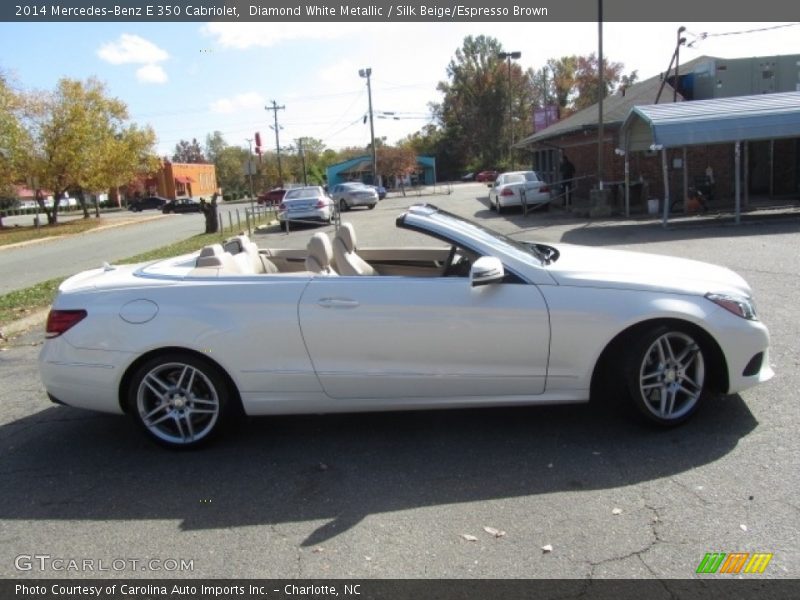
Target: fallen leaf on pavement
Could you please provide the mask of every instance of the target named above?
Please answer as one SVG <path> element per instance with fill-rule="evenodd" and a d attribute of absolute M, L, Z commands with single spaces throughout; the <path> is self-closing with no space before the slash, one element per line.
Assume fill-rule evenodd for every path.
<path fill-rule="evenodd" d="M 493 527 L 485 526 L 487 527 L 483 527 L 484 531 L 491 535 L 492 535 L 497 538 L 502 537 L 506 535 L 506 532 L 502 530 L 499 530 Z"/>
<path fill-rule="evenodd" d="M 468 534 L 462 534 L 461 537 L 465 540 L 471 542 L 475 542 L 479 539 L 478 538 L 472 535 Z"/>

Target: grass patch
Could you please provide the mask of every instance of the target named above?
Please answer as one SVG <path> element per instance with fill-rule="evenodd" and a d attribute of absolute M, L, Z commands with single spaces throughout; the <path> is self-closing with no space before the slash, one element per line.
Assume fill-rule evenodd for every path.
<path fill-rule="evenodd" d="M 21 290 L 14 291 L 4 295 L 0 295 L 0 325 L 22 318 L 33 311 L 47 306 L 52 303 L 58 288 L 64 278 L 55 278 Z"/>
<path fill-rule="evenodd" d="M 0 296 L 0 326 L 25 316 L 31 312 L 47 307 L 53 302 L 59 285 L 65 278 L 60 277 Z M 198 251 L 204 246 L 215 243 L 238 232 L 227 229 L 226 233 L 206 234 L 196 235 L 184 240 L 142 253 L 115 262 L 119 264 L 152 261 Z M 267 222 L 272 219 L 272 215 L 268 214 L 257 220 L 256 224 Z M 92 219 L 95 223 L 99 219 Z"/>
<path fill-rule="evenodd" d="M 76 235 L 106 225 L 113 221 L 93 217 L 89 219 L 77 219 L 54 225 L 43 224 L 39 229 L 33 226 L 5 226 L 0 229 L 0 246 L 63 235 Z M 40 219 L 46 222 L 46 217 L 41 214 Z"/>

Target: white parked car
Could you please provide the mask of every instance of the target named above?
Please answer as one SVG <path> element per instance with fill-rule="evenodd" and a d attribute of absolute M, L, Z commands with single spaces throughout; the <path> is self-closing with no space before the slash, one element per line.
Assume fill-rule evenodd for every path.
<path fill-rule="evenodd" d="M 278 218 L 282 229 L 286 229 L 288 222 L 312 222 L 331 223 L 333 218 L 333 201 L 324 191 L 321 186 L 308 186 L 288 189 L 278 207 Z"/>
<path fill-rule="evenodd" d="M 372 210 L 377 204 L 379 200 L 379 194 L 375 187 L 364 184 L 360 182 L 348 182 L 335 185 L 330 191 L 330 195 L 336 203 L 340 211 L 346 211 L 357 206 L 366 206 Z"/>
<path fill-rule="evenodd" d="M 550 188 L 535 171 L 514 171 L 500 174 L 492 184 L 490 184 L 489 201 L 491 208 L 499 213 L 506 207 L 523 205 L 523 194 L 525 203 L 531 207 L 542 205 L 547 208 L 551 199 Z"/>
<path fill-rule="evenodd" d="M 628 397 L 639 413 L 654 423 L 669 426 L 688 420 L 709 393 L 737 393 L 771 378 L 768 329 L 756 316 L 750 287 L 739 275 L 725 268 L 685 259 L 568 245 L 551 245 L 516 241 L 429 205 L 417 205 L 397 217 L 396 226 L 430 236 L 431 246 L 359 249 L 352 226 L 343 223 L 333 241 L 323 232 L 314 233 L 305 250 L 259 249 L 243 235 L 199 252 L 149 264 L 104 267 L 75 275 L 61 284 L 47 323 L 47 338 L 38 360 L 45 388 L 54 401 L 76 407 L 130 415 L 152 439 L 173 447 L 195 446 L 212 438 L 235 414 L 263 415 L 587 402 L 593 392 L 604 398 Z"/>

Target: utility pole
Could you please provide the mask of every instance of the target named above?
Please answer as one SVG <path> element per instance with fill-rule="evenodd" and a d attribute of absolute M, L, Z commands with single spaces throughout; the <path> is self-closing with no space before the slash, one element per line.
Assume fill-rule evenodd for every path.
<path fill-rule="evenodd" d="M 603 190 L 604 164 L 603 166 L 604 139 L 603 101 L 605 94 L 604 70 L 603 47 L 603 0 L 598 0 L 598 94 L 599 98 L 598 103 L 598 151 L 597 155 L 598 183 L 599 189 Z"/>
<path fill-rule="evenodd" d="M 277 160 L 279 175 L 279 183 L 282 188 L 283 182 L 281 162 L 280 152 L 279 133 L 280 126 L 278 125 L 277 110 L 285 110 L 285 106 L 278 106 L 275 100 L 272 100 L 272 106 L 265 106 L 265 110 L 272 110 L 274 114 L 274 126 L 269 126 L 275 131 Z"/>
<path fill-rule="evenodd" d="M 297 138 L 298 149 L 301 157 L 303 172 L 303 180 L 304 186 L 308 186 L 307 179 L 307 175 L 305 157 L 305 152 L 303 144 L 304 138 Z"/>
<path fill-rule="evenodd" d="M 250 196 L 251 210 L 253 207 L 253 197 L 254 193 L 253 186 L 253 167 L 254 167 L 252 159 L 252 138 L 246 138 L 246 142 L 248 140 L 249 150 L 247 166 L 247 171 L 249 178 L 249 186 Z"/>
<path fill-rule="evenodd" d="M 371 139 L 372 159 L 373 185 L 379 185 L 377 170 L 377 158 L 375 142 L 373 118 L 373 114 L 371 90 L 371 68 L 359 69 L 359 76 L 367 79 L 368 98 L 369 108 L 369 115 Z"/>
<path fill-rule="evenodd" d="M 512 149 L 514 142 L 513 114 L 512 91 L 512 82 L 511 59 L 517 59 L 521 58 L 521 52 L 517 51 L 511 52 L 500 52 L 497 57 L 501 60 L 506 60 L 508 73 L 508 117 L 510 137 L 509 150 L 509 156 L 512 167 L 513 167 L 513 153 Z"/>

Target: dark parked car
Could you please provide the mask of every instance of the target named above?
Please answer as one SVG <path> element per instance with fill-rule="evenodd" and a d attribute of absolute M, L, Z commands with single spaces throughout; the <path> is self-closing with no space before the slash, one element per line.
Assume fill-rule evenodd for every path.
<path fill-rule="evenodd" d="M 182 199 L 172 200 L 164 204 L 162 211 L 164 213 L 178 213 L 201 212 L 201 204 L 193 199 L 187 198 Z"/>
<path fill-rule="evenodd" d="M 259 195 L 257 200 L 259 204 L 268 204 L 275 205 L 279 204 L 283 199 L 286 192 L 286 188 L 280 187 L 279 188 L 275 188 Z"/>
<path fill-rule="evenodd" d="M 129 211 L 138 212 L 143 210 L 154 209 L 163 209 L 164 205 L 170 201 L 166 198 L 155 196 L 151 196 L 144 198 L 136 198 L 129 201 L 128 206 Z"/>

